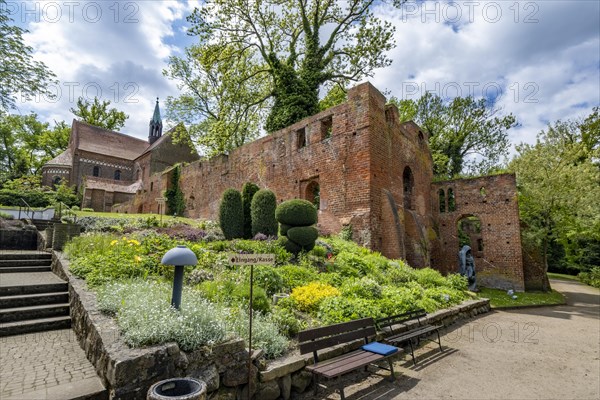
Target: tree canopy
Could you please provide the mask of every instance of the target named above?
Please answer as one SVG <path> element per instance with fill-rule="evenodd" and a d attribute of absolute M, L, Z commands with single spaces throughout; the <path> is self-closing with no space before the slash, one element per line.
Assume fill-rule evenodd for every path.
<path fill-rule="evenodd" d="M 107 100 L 101 102 L 96 96 L 92 102 L 79 96 L 75 108 L 71 108 L 70 110 L 80 121 L 109 130 L 118 131 L 124 126 L 125 122 L 129 117 L 127 114 L 114 108 L 109 108 L 111 102 Z"/>
<path fill-rule="evenodd" d="M 446 102 L 439 96 L 428 91 L 419 100 L 399 100 L 392 97 L 391 102 L 398 106 L 401 122 L 412 120 L 422 127 L 427 133 L 434 163 L 434 175 L 439 178 L 452 178 L 458 175 L 481 175 L 490 173 L 499 168 L 503 159 L 507 157 L 510 144 L 507 131 L 517 125 L 516 119 L 512 114 L 506 115 L 501 115 L 500 110 L 486 103 L 485 99 L 476 100 L 472 97 L 457 97 L 450 101 Z"/>
<path fill-rule="evenodd" d="M 600 265 L 600 200 L 600 138 L 598 107 L 583 121 L 557 121 L 539 134 L 535 145 L 523 144 L 517 146 L 518 155 L 509 164 L 510 170 L 516 172 L 519 195 L 520 216 L 526 227 L 523 233 L 523 240 L 528 240 L 541 248 L 547 269 L 553 245 L 558 244 L 563 248 L 567 263 L 577 269 L 587 269 L 594 265 Z M 554 262 L 561 261 L 553 258 Z"/>
<path fill-rule="evenodd" d="M 264 129 L 270 132 L 283 128 L 319 111 L 319 91 L 322 86 L 329 87 L 337 83 L 342 85 L 371 76 L 376 68 L 388 66 L 392 63 L 385 53 L 394 47 L 394 26 L 374 16 L 374 9 L 385 6 L 385 2 L 373 0 L 351 0 L 343 3 L 332 0 L 292 0 L 284 2 L 279 0 L 209 0 L 201 7 L 196 9 L 188 18 L 192 25 L 189 33 L 199 36 L 199 44 L 188 49 L 185 60 L 176 58 L 171 59 L 170 67 L 166 74 L 179 80 L 187 91 L 172 105 L 180 110 L 192 104 L 202 118 L 207 113 L 207 122 L 203 132 L 219 132 L 218 137 L 229 143 L 214 147 L 217 153 L 236 146 L 240 138 L 248 139 L 244 129 L 237 133 L 238 123 L 230 123 L 240 119 L 207 112 L 211 108 L 217 110 L 226 108 L 215 99 L 215 104 L 207 104 L 205 94 L 196 90 L 208 82 L 209 91 L 218 87 L 219 96 L 235 100 L 237 88 L 241 88 L 240 98 L 233 102 L 237 108 L 233 113 L 253 118 L 251 124 L 244 118 L 242 126 L 254 126 L 262 106 L 270 106 Z M 393 6 L 399 6 L 403 0 L 392 0 Z M 221 77 L 221 81 L 211 82 L 213 75 Z M 189 74 L 194 67 L 200 73 Z M 193 77 L 203 76 L 201 82 Z M 225 110 L 227 115 L 231 115 L 231 110 Z M 215 130 L 210 125 L 219 126 Z"/>
<path fill-rule="evenodd" d="M 58 122 L 51 128 L 49 123 L 40 122 L 36 114 L 32 113 L 28 115 L 0 115 L 0 172 L 0 182 L 38 173 L 46 162 L 57 156 L 68 147 L 70 128 L 64 121 Z"/>
<path fill-rule="evenodd" d="M 44 63 L 34 60 L 32 55 L 33 51 L 32 47 L 25 44 L 22 35 L 28 31 L 19 27 L 11 25 L 12 19 L 8 16 L 9 12 L 5 0 L 0 0 L 0 112 L 6 112 L 16 108 L 16 96 L 20 93 L 22 100 L 30 100 L 35 94 L 42 94 L 49 99 L 55 97 L 49 90 L 49 85 L 54 82 L 55 75 L 50 71 Z"/>

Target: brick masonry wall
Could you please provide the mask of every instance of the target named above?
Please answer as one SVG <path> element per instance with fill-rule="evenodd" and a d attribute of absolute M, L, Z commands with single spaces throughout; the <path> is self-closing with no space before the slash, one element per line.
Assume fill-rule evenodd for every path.
<path fill-rule="evenodd" d="M 431 188 L 432 207 L 437 224 L 438 237 L 433 242 L 434 267 L 446 273 L 458 271 L 458 254 L 459 248 L 458 223 L 463 217 L 474 216 L 481 220 L 481 238 L 483 242 L 483 251 L 478 251 L 476 245 L 472 246 L 474 255 L 478 282 L 485 286 L 524 291 L 524 276 L 515 174 L 500 175 L 471 179 L 464 179 L 432 183 Z M 452 212 L 440 212 L 439 203 L 439 190 L 444 189 L 446 193 L 450 188 L 454 190 L 456 210 Z"/>
<path fill-rule="evenodd" d="M 88 176 L 93 176 L 93 170 L 94 166 L 99 166 L 99 178 L 114 179 L 116 169 L 121 171 L 120 180 L 125 181 L 132 181 L 134 177 L 134 162 L 104 155 L 77 150 L 74 155 L 73 166 L 73 176 L 71 184 L 76 184 L 79 190 L 83 181 L 83 177 Z"/>

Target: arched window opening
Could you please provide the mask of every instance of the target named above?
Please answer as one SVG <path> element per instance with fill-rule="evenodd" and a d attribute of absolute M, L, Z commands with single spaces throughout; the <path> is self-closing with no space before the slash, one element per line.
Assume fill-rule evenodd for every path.
<path fill-rule="evenodd" d="M 452 212 L 456 211 L 456 202 L 454 193 L 452 188 L 449 188 L 447 192 L 448 204 L 448 208 L 447 206 L 448 212 Z"/>
<path fill-rule="evenodd" d="M 150 190 L 152 193 L 153 189 L 153 182 L 151 182 L 150 185 Z"/>
<path fill-rule="evenodd" d="M 99 177 L 100 175 L 100 167 L 98 166 L 94 166 L 93 169 L 92 175 L 95 177 Z"/>
<path fill-rule="evenodd" d="M 120 170 L 116 170 L 114 173 L 114 180 L 120 180 L 121 178 L 121 172 Z"/>
<path fill-rule="evenodd" d="M 319 182 L 314 180 L 307 184 L 305 191 L 304 198 L 313 204 L 314 204 L 317 209 L 320 209 L 320 189 Z"/>
<path fill-rule="evenodd" d="M 136 180 L 140 180 L 141 171 L 138 169 L 137 168 L 136 175 Z"/>
<path fill-rule="evenodd" d="M 411 170 L 408 166 L 404 169 L 403 176 L 403 183 L 404 205 L 404 209 L 413 209 L 413 200 L 414 180 L 413 175 Z"/>
<path fill-rule="evenodd" d="M 446 198 L 444 189 L 440 189 L 438 193 L 439 193 L 439 211 L 440 213 L 444 213 L 446 210 Z"/>
<path fill-rule="evenodd" d="M 459 249 L 466 245 L 471 247 L 471 248 L 474 253 L 483 251 L 484 245 L 481 229 L 481 220 L 475 216 L 465 216 L 460 219 L 457 224 L 457 228 L 459 241 Z"/>
<path fill-rule="evenodd" d="M 61 181 L 62 180 L 60 176 L 54 176 L 52 182 L 53 186 L 55 187 L 59 185 L 60 185 Z"/>
<path fill-rule="evenodd" d="M 423 147 L 425 143 L 425 139 L 423 133 L 420 131 L 419 130 L 418 137 L 418 142 L 421 147 Z"/>

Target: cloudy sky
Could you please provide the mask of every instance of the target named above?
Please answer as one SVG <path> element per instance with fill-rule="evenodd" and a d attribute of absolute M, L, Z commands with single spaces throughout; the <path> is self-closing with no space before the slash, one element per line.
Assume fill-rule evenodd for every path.
<path fill-rule="evenodd" d="M 481 1 L 410 1 L 400 10 L 382 5 L 375 10 L 377 15 L 392 22 L 396 27 L 396 47 L 389 55 L 393 62 L 390 67 L 376 71 L 370 80 L 377 88 L 399 98 L 417 98 L 425 91 L 432 91 L 446 98 L 470 95 L 487 98 L 504 112 L 515 114 L 521 125 L 510 132 L 513 143 L 534 141 L 537 132 L 556 119 L 576 118 L 588 115 L 593 107 L 600 103 L 600 2 L 595 0 Z M 181 54 L 186 45 L 194 42 L 194 38 L 186 35 L 186 17 L 201 1 L 6 1 L 15 23 L 30 30 L 25 39 L 34 49 L 36 58 L 45 62 L 61 81 L 53 90 L 60 96 L 54 102 L 43 98 L 17 104 L 21 113 L 36 112 L 45 120 L 72 120 L 70 111 L 79 96 L 109 100 L 118 108 L 130 115 L 123 132 L 145 139 L 156 96 L 163 99 L 178 92 L 176 84 L 161 75 L 169 56 Z"/>

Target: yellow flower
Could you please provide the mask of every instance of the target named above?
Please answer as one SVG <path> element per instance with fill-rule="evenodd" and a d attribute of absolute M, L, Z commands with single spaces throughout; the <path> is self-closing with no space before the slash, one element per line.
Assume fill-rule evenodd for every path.
<path fill-rule="evenodd" d="M 118 241 L 116 240 L 114 240 L 110 242 L 110 245 L 113 246 L 116 244 L 117 244 Z"/>
<path fill-rule="evenodd" d="M 128 240 L 127 237 L 123 236 L 122 239 L 123 241 L 127 241 Z"/>
<path fill-rule="evenodd" d="M 140 256 L 136 255 L 134 258 L 136 262 L 140 262 L 142 259 Z"/>
<path fill-rule="evenodd" d="M 134 239 L 130 240 L 129 241 L 130 244 L 135 244 L 137 246 L 141 245 L 140 244 L 140 242 Z"/>

